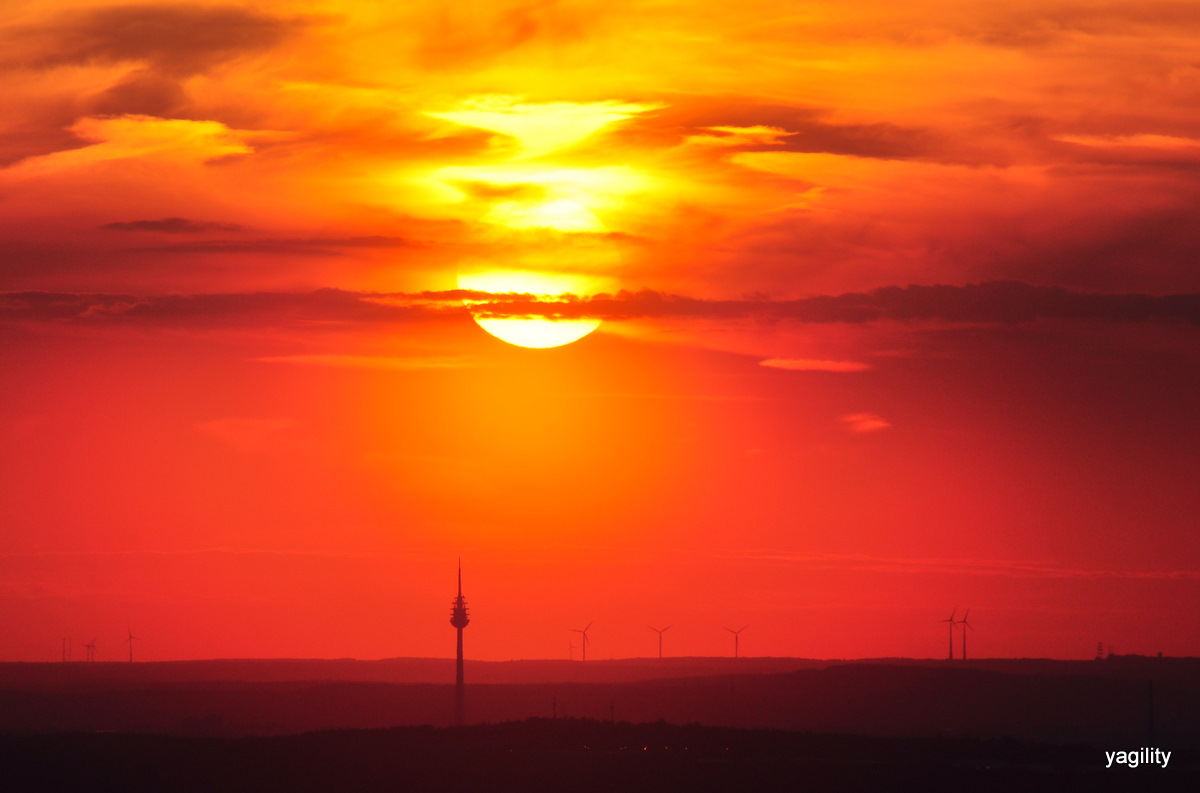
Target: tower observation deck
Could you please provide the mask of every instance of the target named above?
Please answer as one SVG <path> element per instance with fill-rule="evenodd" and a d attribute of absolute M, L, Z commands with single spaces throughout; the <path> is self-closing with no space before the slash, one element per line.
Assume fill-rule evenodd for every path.
<path fill-rule="evenodd" d="M 461 558 L 458 570 L 458 595 L 453 601 L 450 621 L 451 625 L 457 629 L 457 650 L 455 712 L 456 724 L 462 725 L 465 721 L 463 639 L 463 630 L 470 622 L 466 601 L 462 593 L 461 572 Z"/>

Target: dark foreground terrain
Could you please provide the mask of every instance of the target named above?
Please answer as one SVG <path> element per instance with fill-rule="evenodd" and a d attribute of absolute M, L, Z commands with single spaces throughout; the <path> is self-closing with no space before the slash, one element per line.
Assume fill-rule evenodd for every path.
<path fill-rule="evenodd" d="M 565 662 L 541 670 L 548 682 L 508 682 L 494 669 L 489 683 L 486 668 L 468 669 L 466 696 L 468 723 L 513 722 L 553 716 L 646 723 L 656 722 L 808 732 L 909 737 L 954 736 L 1129 747 L 1144 746 L 1151 735 L 1166 749 L 1200 745 L 1200 660 L 1132 658 L 1102 662 L 984 661 L 968 663 L 925 662 L 827 663 L 779 671 L 785 660 L 761 659 L 738 668 L 697 659 L 687 667 L 638 662 Z M 442 682 L 384 682 L 368 677 L 381 671 L 371 663 L 272 662 L 193 664 L 80 664 L 0 665 L 0 733 L 73 732 L 150 733 L 234 738 L 334 730 L 451 725 L 454 711 L 453 666 L 443 662 Z M 505 667 L 507 678 L 525 679 Z"/>
<path fill-rule="evenodd" d="M 606 662 L 518 662 L 468 665 L 466 696 L 468 727 L 449 727 L 454 713 L 453 662 L 437 659 L 398 659 L 387 661 L 222 661 L 149 664 L 0 664 L 0 791 L 329 791 L 699 791 L 1013 791 L 1200 790 L 1200 659 L 1125 656 L 1090 662 L 1023 659 L 947 663 L 898 659 L 852 662 L 793 659 L 634 659 Z M 1169 766 L 1107 764 L 1105 751 L 1170 750 Z"/>
<path fill-rule="evenodd" d="M 1021 791 L 1195 790 L 1200 774 L 1193 754 L 1174 753 L 1168 767 L 1105 768 L 1104 750 L 1093 746 L 1044 744 L 1008 739 L 870 737 L 678 725 L 613 723 L 579 719 L 531 719 L 527 721 L 453 728 L 414 727 L 316 732 L 298 735 L 226 738 L 134 734 L 74 733 L 0 736 L 0 788 L 9 791 L 255 791 L 363 791 L 795 791 Z"/>

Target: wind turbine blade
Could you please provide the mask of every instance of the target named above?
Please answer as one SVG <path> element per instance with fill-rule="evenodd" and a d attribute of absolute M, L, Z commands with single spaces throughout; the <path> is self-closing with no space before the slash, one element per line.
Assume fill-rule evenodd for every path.
<path fill-rule="evenodd" d="M 663 629 L 662 628 L 662 632 L 664 632 L 668 630 L 673 626 L 670 625 Z"/>
<path fill-rule="evenodd" d="M 590 629 L 590 628 L 593 623 L 591 622 L 589 622 L 587 626 L 586 628 L 585 626 L 584 632 L 585 632 Z"/>
<path fill-rule="evenodd" d="M 748 625 L 749 624 L 745 625 L 737 632 L 740 634 L 740 632 L 745 630 L 748 626 Z"/>

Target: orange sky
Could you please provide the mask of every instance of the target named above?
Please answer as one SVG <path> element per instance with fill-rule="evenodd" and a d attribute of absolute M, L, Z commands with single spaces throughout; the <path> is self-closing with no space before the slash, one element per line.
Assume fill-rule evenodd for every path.
<path fill-rule="evenodd" d="M 0 660 L 55 659 L 66 635 L 112 658 L 127 627 L 142 637 L 145 657 L 450 655 L 454 559 L 464 556 L 472 658 L 567 657 L 569 629 L 592 622 L 595 657 L 651 654 L 658 644 L 646 624 L 672 624 L 668 653 L 728 653 L 725 625 L 747 624 L 746 653 L 827 657 L 942 654 L 949 609 L 970 607 L 979 654 L 1090 657 L 1100 640 L 1122 652 L 1200 653 L 1200 544 L 1196 541 L 1200 359 L 1200 181 L 1200 10 L 1190 3 L 915 3 L 435 2 L 110 3 L 7 0 L 0 40 L 0 566 Z M 529 350 L 487 335 L 471 314 L 486 321 L 539 316 L 599 328 L 567 346 Z"/>

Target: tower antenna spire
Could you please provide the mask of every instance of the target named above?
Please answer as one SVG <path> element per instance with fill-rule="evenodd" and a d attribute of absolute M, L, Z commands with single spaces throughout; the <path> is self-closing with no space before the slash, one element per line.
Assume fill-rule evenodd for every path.
<path fill-rule="evenodd" d="M 458 565 L 458 594 L 452 604 L 452 610 L 450 624 L 457 629 L 456 697 L 456 722 L 459 726 L 465 723 L 464 665 L 463 646 L 463 629 L 470 623 L 467 604 L 462 594 L 461 569 L 461 556 Z"/>

